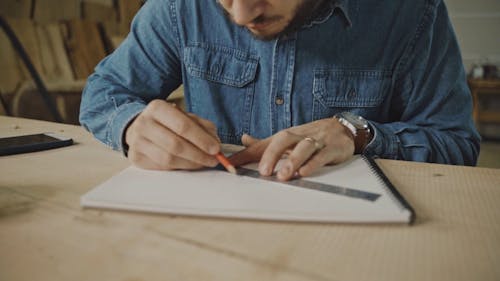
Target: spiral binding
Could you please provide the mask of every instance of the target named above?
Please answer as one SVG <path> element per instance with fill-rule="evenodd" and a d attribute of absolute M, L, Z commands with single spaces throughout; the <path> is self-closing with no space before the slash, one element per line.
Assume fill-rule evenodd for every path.
<path fill-rule="evenodd" d="M 410 220 L 410 224 L 412 224 L 416 217 L 415 211 L 412 207 L 398 191 L 383 172 L 373 158 L 362 155 L 361 157 L 368 165 L 370 169 L 376 176 L 381 182 L 383 186 L 387 189 L 390 198 L 398 207 L 399 205 L 400 210 L 407 210 L 411 213 Z"/>

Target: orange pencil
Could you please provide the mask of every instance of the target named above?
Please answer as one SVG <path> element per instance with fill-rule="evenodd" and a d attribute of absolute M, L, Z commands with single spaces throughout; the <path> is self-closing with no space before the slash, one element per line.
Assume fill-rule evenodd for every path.
<path fill-rule="evenodd" d="M 215 155 L 216 159 L 224 166 L 227 171 L 233 174 L 237 174 L 237 172 L 235 168 L 225 156 L 220 152 L 219 153 Z"/>

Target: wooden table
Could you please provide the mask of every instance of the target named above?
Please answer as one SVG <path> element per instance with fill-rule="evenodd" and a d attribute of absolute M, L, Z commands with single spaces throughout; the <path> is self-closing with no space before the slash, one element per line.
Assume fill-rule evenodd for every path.
<path fill-rule="evenodd" d="M 80 127 L 23 119 L 0 117 L 0 135 L 7 136 L 47 131 L 54 131 L 74 138 L 76 145 L 54 150 L 0 158 L 0 280 L 16 281 L 21 280 L 121 280 L 126 281 L 151 280 L 239 280 L 354 280 L 419 280 L 500 280 L 500 170 L 382 160 L 377 161 L 394 184 L 414 207 L 418 217 L 415 225 L 366 225 L 287 223 L 184 217 L 81 209 L 78 198 L 98 184 L 129 165 L 125 158 L 101 145 Z"/>

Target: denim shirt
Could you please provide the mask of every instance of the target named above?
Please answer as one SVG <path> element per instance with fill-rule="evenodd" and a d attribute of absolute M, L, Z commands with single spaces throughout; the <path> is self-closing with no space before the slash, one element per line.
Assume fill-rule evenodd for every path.
<path fill-rule="evenodd" d="M 443 1 L 437 0 L 394 1 L 390 0 L 339 0 L 330 2 L 329 8 L 295 32 L 270 41 L 257 40 L 246 28 L 231 23 L 215 0 L 149 0 L 138 13 L 131 26 L 131 31 L 119 48 L 101 62 L 89 78 L 82 98 L 80 121 L 98 139 L 114 149 L 121 150 L 124 131 L 128 124 L 154 99 L 165 99 L 175 89 L 183 83 L 187 110 L 215 123 L 222 142 L 239 144 L 242 134 L 247 133 L 258 138 L 265 138 L 287 128 L 320 119 L 329 118 L 342 111 L 350 111 L 369 120 L 375 136 L 365 149 L 364 154 L 383 158 L 467 165 L 475 165 L 479 151 L 480 138 L 471 119 L 472 103 L 458 44 Z"/>

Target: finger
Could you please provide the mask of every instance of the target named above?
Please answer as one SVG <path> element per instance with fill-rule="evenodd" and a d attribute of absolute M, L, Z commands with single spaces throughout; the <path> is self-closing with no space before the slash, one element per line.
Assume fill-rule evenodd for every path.
<path fill-rule="evenodd" d="M 260 162 L 262 155 L 270 142 L 270 138 L 262 140 L 258 140 L 250 145 L 246 148 L 236 153 L 229 157 L 230 162 L 235 166 L 240 166 L 249 163 Z"/>
<path fill-rule="evenodd" d="M 199 164 L 176 156 L 169 153 L 153 143 L 143 137 L 140 144 L 141 149 L 140 151 L 135 149 L 130 153 L 132 154 L 131 161 L 136 165 L 142 168 L 148 169 L 159 170 L 174 170 L 178 169 L 189 170 L 194 170 L 202 168 L 204 166 Z"/>
<path fill-rule="evenodd" d="M 298 171 L 299 175 L 304 177 L 312 175 L 316 171 L 320 168 L 327 165 L 332 164 L 337 164 L 342 162 L 348 159 L 350 156 L 344 153 L 340 149 L 333 147 L 325 148 L 319 151 L 312 157 L 308 160 L 306 164 L 301 167 Z"/>
<path fill-rule="evenodd" d="M 248 147 L 260 141 L 260 139 L 255 138 L 250 135 L 244 133 L 241 139 L 243 145 L 247 147 Z"/>
<path fill-rule="evenodd" d="M 150 102 L 150 110 L 155 113 L 153 116 L 158 123 L 168 128 L 174 133 L 180 136 L 190 142 L 203 151 L 211 155 L 214 155 L 220 151 L 220 145 L 217 139 L 215 138 L 197 123 L 181 110 L 163 101 Z"/>
<path fill-rule="evenodd" d="M 295 146 L 302 138 L 300 135 L 293 134 L 286 130 L 282 131 L 277 133 L 277 134 L 270 138 L 271 140 L 269 144 L 265 150 L 259 163 L 259 170 L 260 174 L 264 176 L 268 176 L 272 175 L 275 166 L 277 162 L 281 159 L 283 154 L 291 147 Z"/>
<path fill-rule="evenodd" d="M 312 142 L 305 139 L 302 139 L 295 147 L 291 152 L 286 160 L 283 160 L 283 164 L 280 168 L 277 174 L 277 179 L 285 181 L 291 179 L 296 172 L 300 169 L 303 164 L 307 162 L 317 150 L 315 143 Z"/>
<path fill-rule="evenodd" d="M 128 154 L 128 158 L 131 163 L 136 166 L 143 169 L 152 170 L 160 170 L 160 166 L 153 161 L 147 156 L 135 150 L 130 150 Z"/>
<path fill-rule="evenodd" d="M 198 170 L 204 168 L 205 166 L 187 160 L 170 154 L 169 157 L 167 157 L 157 160 L 163 162 L 161 163 L 162 167 L 169 167 L 166 169 L 171 170 Z"/>
<path fill-rule="evenodd" d="M 204 119 L 192 113 L 188 113 L 188 116 L 192 118 L 195 121 L 211 135 L 216 139 L 217 139 L 220 144 L 221 141 L 217 133 L 217 128 L 215 124 L 210 121 L 206 119 Z"/>
<path fill-rule="evenodd" d="M 162 150 L 168 152 L 171 156 L 168 157 L 176 157 L 184 159 L 190 162 L 209 167 L 213 167 L 218 164 L 217 160 L 213 156 L 206 153 L 183 138 L 177 135 L 157 122 L 149 122 L 144 125 L 143 131 L 144 137 L 148 139 L 152 143 L 158 146 Z"/>

